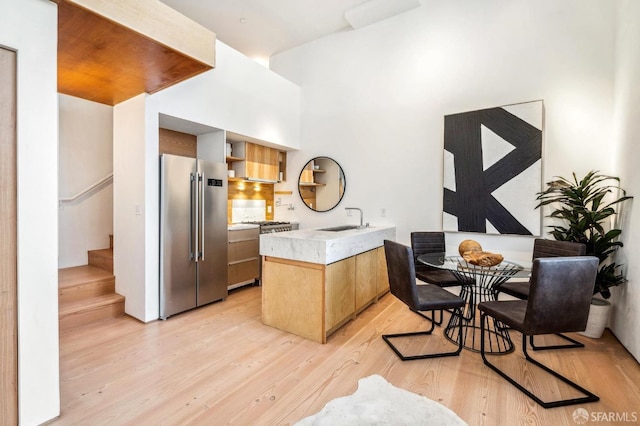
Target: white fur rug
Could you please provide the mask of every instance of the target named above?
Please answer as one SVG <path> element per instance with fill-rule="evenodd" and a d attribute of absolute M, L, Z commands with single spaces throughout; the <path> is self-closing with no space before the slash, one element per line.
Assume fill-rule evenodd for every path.
<path fill-rule="evenodd" d="M 332 400 L 325 405 L 321 411 L 298 422 L 294 426 L 321 426 L 394 425 L 410 426 L 427 425 L 467 425 L 455 413 L 446 407 L 427 398 L 394 386 L 378 375 L 374 375 L 359 380 L 358 388 L 354 394 Z"/>

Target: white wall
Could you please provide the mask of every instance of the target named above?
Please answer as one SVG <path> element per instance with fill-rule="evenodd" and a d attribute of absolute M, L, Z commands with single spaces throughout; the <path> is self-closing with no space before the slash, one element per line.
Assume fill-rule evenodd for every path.
<path fill-rule="evenodd" d="M 300 124 L 300 92 L 297 86 L 263 67 L 222 43 L 216 42 L 216 68 L 159 92 L 122 103 L 114 107 L 114 236 L 115 240 L 114 261 L 117 291 L 127 297 L 125 309 L 128 314 L 146 322 L 158 319 L 159 251 L 159 192 L 158 130 L 160 114 L 176 118 L 195 124 L 193 129 L 222 129 L 267 141 L 273 145 L 292 149 L 299 148 Z M 222 158 L 225 143 L 218 143 Z M 135 205 L 140 206 L 141 215 L 135 215 Z M 216 153 L 208 152 L 212 157 Z"/>
<path fill-rule="evenodd" d="M 58 177 L 60 198 L 72 197 L 112 173 L 113 169 L 113 107 L 65 95 L 59 95 L 59 173 Z M 113 233 L 113 183 L 109 181 L 86 194 L 75 201 L 62 203 L 59 210 L 59 254 L 58 267 L 63 268 L 88 264 L 87 250 L 107 248 L 109 244 L 109 234 Z"/>
<path fill-rule="evenodd" d="M 344 167 L 347 183 L 345 197 L 339 208 L 327 213 L 313 213 L 302 205 L 293 179 L 282 186 L 295 192 L 289 200 L 296 205 L 295 214 L 276 209 L 277 216 L 299 219 L 304 227 L 354 222 L 341 207 L 349 205 L 363 207 L 366 221 L 396 223 L 398 240 L 408 244 L 410 231 L 441 229 L 443 115 L 542 98 L 545 109 L 543 179 L 546 183 L 554 176 L 582 175 L 592 169 L 619 176 L 631 195 L 640 189 L 640 178 L 633 171 L 637 167 L 640 102 L 640 54 L 638 50 L 640 3 L 629 0 L 614 2 L 598 0 L 529 1 L 485 0 L 481 2 L 421 0 L 422 7 L 359 30 L 339 33 L 270 58 L 271 68 L 302 86 L 302 150 L 288 156 L 289 176 L 294 176 L 313 156 L 326 155 L 334 158 Z M 636 358 L 640 360 L 640 292 L 637 287 L 640 270 L 633 260 L 638 252 L 639 214 L 628 205 L 621 261 L 628 266 L 628 284 L 615 289 L 612 330 Z M 533 243 L 531 238 L 508 236 L 494 237 L 475 234 L 448 233 L 447 245 L 452 254 L 462 239 L 477 238 L 485 248 L 517 259 L 528 260 Z M 382 208 L 386 209 L 386 217 L 379 216 Z"/>
<path fill-rule="evenodd" d="M 218 41 L 216 45 L 216 68 L 154 94 L 149 97 L 149 108 L 160 113 L 255 138 L 290 149 L 300 148 L 300 90 L 298 86 L 267 69 L 226 45 Z"/>
<path fill-rule="evenodd" d="M 617 144 L 617 172 L 621 179 L 621 186 L 627 190 L 629 194 L 638 197 L 640 193 L 640 175 L 637 170 L 637 160 L 640 155 L 638 144 L 640 107 L 640 52 L 636 44 L 640 37 L 640 1 L 625 0 L 620 3 L 617 29 L 615 91 L 615 137 L 611 140 Z M 622 343 L 636 358 L 640 360 L 640 316 L 637 311 L 640 304 L 640 265 L 635 260 L 640 252 L 640 212 L 637 198 L 631 203 L 627 203 L 623 211 L 622 227 L 625 247 L 620 251 L 619 262 L 626 266 L 628 282 L 612 291 L 615 303 L 611 320 L 611 328 Z"/>
<path fill-rule="evenodd" d="M 370 26 L 341 32 L 272 57 L 271 68 L 302 87 L 302 150 L 288 156 L 289 175 L 294 177 L 309 159 L 322 155 L 332 157 L 342 165 L 346 175 L 346 194 L 340 206 L 328 213 L 313 213 L 302 204 L 293 179 L 282 186 L 294 191 L 295 215 L 304 227 L 355 222 L 357 218 L 346 218 L 344 206 L 362 207 L 367 223 L 396 223 L 398 240 L 408 243 L 410 230 L 442 230 L 443 117 L 448 114 L 540 99 L 544 100 L 545 123 L 543 177 L 546 182 L 554 175 L 581 174 L 593 168 L 612 172 L 612 153 L 601 148 L 610 138 L 612 123 L 613 87 L 614 3 L 600 0 L 548 0 L 538 1 L 484 0 L 480 2 L 423 0 L 421 7 Z M 486 249 L 525 259 L 530 258 L 532 238 L 475 236 Z M 447 240 L 449 248 L 455 250 L 457 243 L 470 234 L 450 233 Z M 383 207 L 387 217 L 380 217 Z"/>
<path fill-rule="evenodd" d="M 53 2 L 42 0 L 0 0 L 0 44 L 17 51 L 17 98 L 18 236 L 18 365 L 19 418 L 22 425 L 35 425 L 59 415 L 60 399 L 59 390 L 57 278 L 57 193 L 57 83 L 56 79 L 57 9 Z"/>
<path fill-rule="evenodd" d="M 114 274 L 116 278 L 116 292 L 125 296 L 125 312 L 143 321 L 154 319 L 145 317 L 145 281 L 147 272 L 145 268 L 145 258 L 148 254 L 146 250 L 145 239 L 147 232 L 147 208 L 145 204 L 147 177 L 145 166 L 147 148 L 145 144 L 145 106 L 147 95 L 143 94 L 114 106 L 113 155 L 113 186 Z M 157 204 L 149 207 L 152 211 L 158 209 Z"/>

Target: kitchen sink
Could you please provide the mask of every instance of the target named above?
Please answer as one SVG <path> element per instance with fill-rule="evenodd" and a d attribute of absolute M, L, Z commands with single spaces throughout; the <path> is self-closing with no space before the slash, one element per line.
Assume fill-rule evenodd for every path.
<path fill-rule="evenodd" d="M 326 228 L 322 228 L 318 230 L 324 231 L 328 231 L 337 232 L 356 229 L 360 228 L 356 225 L 341 225 L 343 226 L 338 226 Z"/>

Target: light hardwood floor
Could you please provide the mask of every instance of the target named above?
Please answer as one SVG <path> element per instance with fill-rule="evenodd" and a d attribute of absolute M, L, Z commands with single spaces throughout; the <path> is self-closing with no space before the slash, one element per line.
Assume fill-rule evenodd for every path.
<path fill-rule="evenodd" d="M 144 324 L 126 316 L 61 334 L 61 416 L 49 424 L 78 425 L 286 425 L 319 411 L 329 400 L 355 392 L 358 379 L 374 374 L 382 375 L 392 384 L 435 400 L 453 410 L 470 425 L 575 425 L 572 415 L 578 406 L 544 410 L 483 365 L 479 354 L 464 350 L 459 357 L 401 362 L 380 337 L 381 333 L 418 330 L 427 324 L 389 293 L 330 337 L 325 346 L 263 325 L 260 321 L 260 286 L 234 290 L 226 300 L 160 321 Z M 626 424 L 621 416 L 640 416 L 640 367 L 608 331 L 602 339 L 594 340 L 578 336 L 587 346 L 582 349 L 540 352 L 533 354 L 600 396 L 602 401 L 581 406 L 592 416 L 616 414 L 620 422 L 604 422 L 599 424 Z M 528 381 L 536 374 L 523 368 L 520 355 L 516 353 L 496 360 L 511 370 L 525 374 Z M 535 385 L 539 391 L 562 395 L 562 390 L 550 385 Z M 436 335 L 428 338 L 430 345 L 443 343 L 440 328 Z"/>

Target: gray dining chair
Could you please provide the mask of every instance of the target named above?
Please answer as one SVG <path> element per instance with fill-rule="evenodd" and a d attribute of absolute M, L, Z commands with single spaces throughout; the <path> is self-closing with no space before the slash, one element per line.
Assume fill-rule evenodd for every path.
<path fill-rule="evenodd" d="M 428 266 L 418 261 L 418 257 L 425 254 L 446 254 L 445 236 L 444 232 L 432 231 L 416 231 L 410 233 L 411 239 L 411 247 L 413 252 L 416 278 L 426 283 L 436 285 L 440 287 L 451 287 L 465 285 L 471 285 L 474 283 L 465 277 L 463 277 L 466 282 L 461 282 L 454 274 L 449 271 Z M 425 316 L 426 319 L 434 321 L 436 325 L 441 325 L 443 320 L 443 313 L 440 309 L 438 319 Z"/>
<path fill-rule="evenodd" d="M 484 363 L 532 399 L 545 408 L 550 408 L 598 401 L 599 397 L 545 365 L 530 357 L 527 351 L 527 336 L 546 334 L 582 331 L 586 328 L 593 288 L 599 263 L 598 258 L 591 256 L 576 256 L 570 257 L 538 258 L 533 261 L 530 289 L 527 300 L 483 301 L 477 306 L 481 313 L 481 355 Z M 545 401 L 535 394 L 488 360 L 485 345 L 485 338 L 488 331 L 486 325 L 489 316 L 522 334 L 522 349 L 525 361 L 536 365 L 584 395 L 583 397 Z M 540 388 L 539 384 L 531 383 L 529 387 Z"/>
<path fill-rule="evenodd" d="M 431 311 L 432 317 L 435 310 L 451 309 L 454 315 L 461 315 L 465 303 L 463 299 L 433 284 L 417 285 L 413 253 L 411 248 L 393 241 L 385 240 L 384 244 L 390 288 L 391 293 L 415 312 Z M 402 361 L 459 355 L 462 349 L 462 321 L 459 321 L 459 335 L 457 348 L 455 351 L 432 353 L 424 353 L 416 355 L 404 355 L 391 340 L 398 338 L 403 338 L 420 336 L 432 334 L 436 324 L 430 320 L 430 328 L 425 331 L 420 331 L 382 335 L 383 339 Z M 423 315 L 420 316 L 429 319 Z"/>
<path fill-rule="evenodd" d="M 586 254 L 586 245 L 581 243 L 543 239 L 535 239 L 533 248 L 532 259 L 555 257 L 582 256 Z M 530 289 L 530 281 L 507 281 L 496 288 L 496 300 L 501 292 L 523 300 L 528 300 Z M 554 345 L 535 345 L 534 336 L 530 336 L 529 342 L 533 350 L 567 349 L 584 347 L 584 344 L 564 334 L 558 333 L 557 336 L 562 339 L 569 342 L 568 344 Z"/>
<path fill-rule="evenodd" d="M 578 256 L 585 255 L 586 251 L 586 245 L 581 243 L 564 241 L 560 241 L 544 239 L 535 239 L 532 254 L 532 260 L 543 257 L 555 257 Z M 512 282 L 508 281 L 498 288 L 498 293 L 505 293 L 517 298 L 527 300 L 529 292 L 529 282 L 517 281 Z"/>

